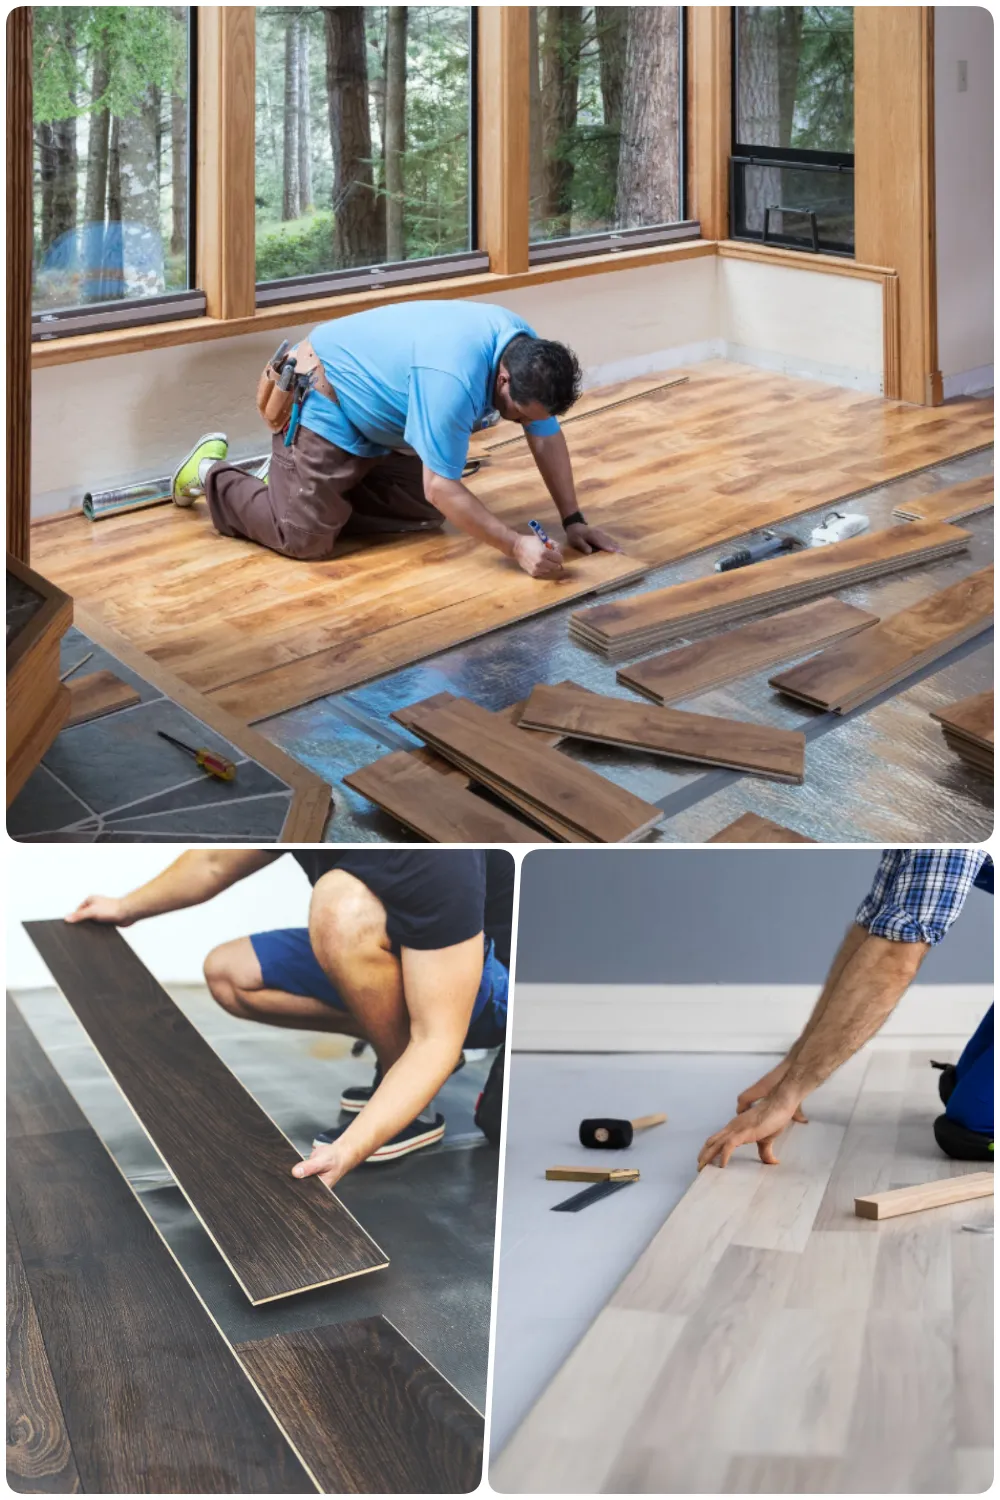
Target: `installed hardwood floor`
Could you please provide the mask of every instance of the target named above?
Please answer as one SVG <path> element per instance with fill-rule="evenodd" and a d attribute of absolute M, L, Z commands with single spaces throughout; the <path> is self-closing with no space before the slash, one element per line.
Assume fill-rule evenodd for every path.
<path fill-rule="evenodd" d="M 262 1393 L 323 1493 L 466 1493 L 478 1487 L 482 1472 L 483 1418 L 385 1318 L 371 1318 L 272 1336 L 236 1345 L 238 1357 Z"/>
<path fill-rule="evenodd" d="M 91 1493 L 302 1493 L 310 1490 L 309 1479 L 105 1148 L 87 1124 L 64 1128 L 77 1109 L 33 1035 L 19 1018 L 8 1032 L 8 1070 L 40 1081 L 46 1100 L 66 1099 L 46 1128 L 43 1114 L 14 1105 L 19 1134 L 8 1142 L 7 1187 L 9 1211 L 23 1265 L 25 1290 L 36 1312 L 41 1341 L 32 1340 L 24 1327 L 10 1352 L 17 1368 L 12 1392 L 19 1411 L 13 1435 L 8 1407 L 8 1462 L 12 1436 L 19 1439 L 47 1378 L 36 1357 L 43 1348 L 51 1380 L 40 1443 L 15 1443 L 13 1487 L 34 1492 L 80 1490 Z M 65 1444 L 57 1430 L 60 1413 L 65 1425 Z"/>
<path fill-rule="evenodd" d="M 291 1169 L 302 1158 L 152 976 L 116 930 L 93 923 L 48 921 L 23 924 L 118 1086 L 247 1296 L 255 1304 L 386 1267 L 387 1257 L 341 1203 L 317 1178 L 293 1179 Z"/>
<path fill-rule="evenodd" d="M 951 1162 L 935 1146 L 931 1123 L 941 1107 L 926 1053 L 873 1052 L 852 1060 L 808 1101 L 809 1125 L 793 1126 L 778 1142 L 779 1168 L 762 1166 L 744 1149 L 723 1172 L 711 1166 L 702 1171 L 490 1469 L 492 1485 L 502 1493 L 870 1493 L 945 1492 L 965 1489 L 992 1445 L 992 1238 L 962 1228 L 992 1223 L 992 1202 L 986 1198 L 879 1223 L 854 1216 L 855 1195 L 977 1172 L 980 1164 Z"/>
<path fill-rule="evenodd" d="M 188 510 L 156 508 L 92 525 L 76 515 L 36 528 L 32 552 L 41 569 L 172 671 L 244 720 L 254 721 L 391 670 L 634 573 L 637 566 L 661 564 L 992 442 L 992 403 L 965 399 L 930 410 L 720 362 L 694 366 L 686 383 L 566 427 L 582 506 L 594 523 L 612 528 L 628 556 L 574 559 L 571 583 L 540 584 L 491 550 L 451 531 L 372 544 L 350 543 L 329 563 L 287 561 L 249 544 L 215 535 L 202 503 Z M 524 443 L 495 454 L 470 485 L 493 512 L 523 531 L 530 517 L 548 517 L 552 510 Z M 650 385 L 649 377 L 600 394 L 610 400 Z"/>

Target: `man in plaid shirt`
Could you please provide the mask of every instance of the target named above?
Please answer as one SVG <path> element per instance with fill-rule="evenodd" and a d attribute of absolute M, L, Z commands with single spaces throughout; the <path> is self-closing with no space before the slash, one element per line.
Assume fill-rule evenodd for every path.
<path fill-rule="evenodd" d="M 782 1062 L 738 1097 L 738 1115 L 723 1129 L 709 1138 L 699 1156 L 699 1170 L 710 1162 L 725 1167 L 737 1146 L 756 1143 L 762 1163 L 778 1164 L 773 1142 L 793 1120 L 805 1121 L 801 1102 L 879 1030 L 912 982 L 930 948 L 943 940 L 974 886 L 993 894 L 992 858 L 979 851 L 958 849 L 886 850 L 873 883 L 835 957 L 823 989 L 807 1025 Z M 992 1006 L 955 1066 L 943 1066 L 940 1091 L 946 1110 L 934 1123 L 935 1136 L 943 1152 L 960 1159 L 993 1160 L 993 1010 Z"/>

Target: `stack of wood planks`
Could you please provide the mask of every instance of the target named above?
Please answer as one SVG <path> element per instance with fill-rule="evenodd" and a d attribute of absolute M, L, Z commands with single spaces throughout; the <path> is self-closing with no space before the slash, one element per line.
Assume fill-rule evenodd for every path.
<path fill-rule="evenodd" d="M 439 755 L 560 841 L 629 842 L 642 837 L 662 821 L 661 810 L 555 750 L 540 737 L 515 727 L 506 716 L 492 713 L 464 698 L 448 698 L 446 702 L 412 704 L 395 716 Z"/>
<path fill-rule="evenodd" d="M 931 716 L 941 724 L 946 743 L 966 764 L 992 778 L 994 773 L 994 691 L 990 690 L 957 702 Z"/>
<path fill-rule="evenodd" d="M 994 571 L 992 565 L 933 594 L 857 636 L 847 639 L 793 668 L 770 679 L 771 685 L 788 695 L 820 709 L 843 714 L 883 692 L 992 626 L 993 616 Z"/>
<path fill-rule="evenodd" d="M 952 522 L 992 508 L 994 501 L 994 477 L 992 473 L 985 476 L 960 483 L 924 497 L 902 502 L 894 508 L 893 514 L 903 519 L 945 522 Z"/>
<path fill-rule="evenodd" d="M 522 727 L 560 733 L 565 736 L 703 764 L 743 770 L 779 781 L 801 783 L 804 778 L 805 739 L 802 733 L 757 724 L 676 710 L 593 693 L 570 681 L 557 685 L 536 685 L 526 702 L 519 721 Z"/>
<path fill-rule="evenodd" d="M 596 649 L 610 660 L 620 660 L 662 647 L 681 637 L 711 632 L 722 626 L 890 573 L 961 551 L 969 545 L 969 534 L 959 528 L 935 522 L 911 522 L 823 547 L 792 552 L 749 567 L 711 575 L 573 613 L 569 631 L 575 639 Z"/>

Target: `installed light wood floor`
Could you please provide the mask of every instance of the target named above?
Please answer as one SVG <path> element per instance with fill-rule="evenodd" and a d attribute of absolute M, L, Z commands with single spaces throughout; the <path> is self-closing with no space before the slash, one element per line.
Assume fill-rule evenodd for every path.
<path fill-rule="evenodd" d="M 745 532 L 991 442 L 992 402 L 967 399 L 936 409 L 920 408 L 720 362 L 692 368 L 688 382 L 566 428 L 582 505 L 593 522 L 613 528 L 630 557 L 575 560 L 572 584 L 533 582 L 497 553 L 452 531 L 347 546 L 330 563 L 289 562 L 250 544 L 214 535 L 203 503 L 187 510 L 156 508 L 92 525 L 76 515 L 34 528 L 34 565 L 159 661 L 244 721 L 254 721 L 374 677 L 621 578 L 638 564 L 662 564 Z M 523 530 L 530 517 L 548 518 L 552 510 L 523 442 L 494 454 L 471 486 L 494 512 Z M 657 383 L 643 379 L 615 389 L 617 394 Z"/>
<path fill-rule="evenodd" d="M 856 1059 L 812 1097 L 808 1126 L 795 1126 L 779 1143 L 780 1168 L 763 1168 L 744 1152 L 724 1171 L 709 1167 L 698 1177 L 491 1468 L 491 1482 L 499 1492 L 830 1493 L 974 1492 L 988 1487 L 992 1476 L 992 1237 L 962 1228 L 992 1222 L 992 1200 L 981 1200 L 880 1222 L 854 1216 L 854 1196 L 982 1169 L 978 1163 L 951 1163 L 937 1151 L 930 1124 L 940 1110 L 933 1073 L 924 1054 L 887 1051 Z"/>

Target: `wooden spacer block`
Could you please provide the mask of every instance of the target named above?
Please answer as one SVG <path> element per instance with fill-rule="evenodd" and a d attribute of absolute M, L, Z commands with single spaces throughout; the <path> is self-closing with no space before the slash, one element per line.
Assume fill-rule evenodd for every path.
<path fill-rule="evenodd" d="M 877 1220 L 994 1195 L 993 1171 L 963 1175 L 855 1198 L 855 1212 L 858 1217 Z"/>
<path fill-rule="evenodd" d="M 638 1179 L 640 1175 L 639 1170 L 634 1168 L 616 1168 L 557 1166 L 546 1169 L 546 1180 L 567 1181 L 577 1181 L 599 1183 L 610 1181 L 630 1181 Z"/>

